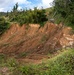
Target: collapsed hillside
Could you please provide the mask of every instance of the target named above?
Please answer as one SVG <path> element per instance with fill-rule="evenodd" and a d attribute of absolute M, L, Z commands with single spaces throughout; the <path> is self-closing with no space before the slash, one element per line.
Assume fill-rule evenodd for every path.
<path fill-rule="evenodd" d="M 44 55 L 45 55 L 49 53 L 53 53 L 57 51 L 62 49 L 63 48 L 70 48 L 68 47 L 74 48 L 74 34 L 72 34 L 72 29 L 70 27 L 66 27 L 61 24 L 59 24 L 59 25 L 47 22 L 44 26 L 45 27 L 40 27 L 40 25 L 36 24 L 29 24 L 29 27 L 28 25 L 24 25 L 20 27 L 18 24 L 12 24 L 10 28 L 0 37 L 0 53 L 2 53 L 7 54 L 11 56 L 12 55 L 19 55 L 21 52 L 21 54 L 24 53 L 28 55 L 25 57 L 29 58 L 33 58 L 36 59 L 40 54 L 40 60 L 43 56 Z"/>

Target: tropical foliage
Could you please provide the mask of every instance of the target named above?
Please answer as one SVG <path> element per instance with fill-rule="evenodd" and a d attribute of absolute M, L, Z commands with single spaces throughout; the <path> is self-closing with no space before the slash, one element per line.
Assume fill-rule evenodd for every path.
<path fill-rule="evenodd" d="M 16 22 L 20 23 L 22 25 L 26 23 L 26 24 L 31 23 L 37 23 L 43 25 L 44 22 L 47 21 L 46 14 L 45 15 L 45 10 L 43 9 L 39 10 L 39 9 L 36 8 L 38 7 L 34 7 L 34 10 L 30 9 L 28 9 L 22 10 L 22 8 L 19 12 L 18 9 L 18 3 L 17 2 L 13 8 L 13 10 L 8 14 L 7 12 L 7 15 L 12 23 L 13 21 Z"/>
<path fill-rule="evenodd" d="M 58 23 L 61 22 L 65 23 L 65 24 L 73 27 L 74 28 L 73 24 L 74 26 L 74 0 L 54 0 L 53 4 L 54 6 L 54 12 L 56 12 L 55 18 L 56 18 Z"/>
<path fill-rule="evenodd" d="M 6 31 L 9 27 L 9 23 L 6 21 L 4 17 L 1 17 L 0 20 L 0 35 Z"/>

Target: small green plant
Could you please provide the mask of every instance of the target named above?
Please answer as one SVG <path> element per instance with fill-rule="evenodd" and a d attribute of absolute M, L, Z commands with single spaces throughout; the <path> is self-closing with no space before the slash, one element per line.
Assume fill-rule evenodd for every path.
<path fill-rule="evenodd" d="M 41 42 L 45 42 L 47 38 L 47 36 L 45 35 L 43 35 L 41 41 Z"/>
<path fill-rule="evenodd" d="M 9 21 L 8 23 L 4 17 L 0 17 L 0 35 L 6 31 L 10 26 Z"/>
<path fill-rule="evenodd" d="M 16 60 L 14 59 L 16 58 L 8 58 L 7 62 L 6 62 L 9 67 L 16 67 L 18 64 Z"/>
<path fill-rule="evenodd" d="M 21 53 L 17 56 L 20 57 L 26 57 L 28 53 L 24 52 L 22 53 Z"/>
<path fill-rule="evenodd" d="M 40 73 L 38 73 L 39 69 L 38 71 L 38 66 L 37 65 L 33 65 L 30 64 L 22 66 L 19 68 L 19 70 L 22 74 L 23 75 L 40 75 Z"/>
<path fill-rule="evenodd" d="M 4 54 L 0 54 L 0 64 L 4 61 L 5 57 L 5 55 Z"/>
<path fill-rule="evenodd" d="M 5 55 L 4 54 L 0 54 L 0 60 L 5 58 Z"/>
<path fill-rule="evenodd" d="M 22 66 L 20 69 L 20 70 L 23 74 L 28 75 L 30 70 L 28 66 Z"/>

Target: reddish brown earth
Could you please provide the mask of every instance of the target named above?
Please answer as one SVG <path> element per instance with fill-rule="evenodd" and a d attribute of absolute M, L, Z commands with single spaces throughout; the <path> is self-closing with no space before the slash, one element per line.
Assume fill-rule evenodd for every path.
<path fill-rule="evenodd" d="M 61 24 L 57 25 L 52 23 L 48 23 L 48 22 L 43 26 L 45 27 L 40 27 L 40 25 L 36 24 L 30 24 L 29 26 L 25 25 L 21 26 L 21 27 L 17 24 L 12 24 L 10 28 L 11 29 L 9 29 L 1 36 L 0 37 L 0 53 L 2 53 L 6 54 L 10 56 L 14 56 L 16 58 L 20 61 L 30 62 L 34 62 L 38 63 L 38 61 L 44 58 L 47 59 L 45 58 L 50 58 L 46 55 L 50 53 L 55 53 L 57 51 L 63 49 L 61 48 L 66 48 L 70 47 L 74 48 L 74 34 L 72 34 L 72 29 L 69 27 L 65 27 Z"/>

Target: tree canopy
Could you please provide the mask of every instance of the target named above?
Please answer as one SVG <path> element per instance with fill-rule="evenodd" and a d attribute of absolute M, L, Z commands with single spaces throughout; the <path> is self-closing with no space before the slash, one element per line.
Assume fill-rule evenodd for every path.
<path fill-rule="evenodd" d="M 45 13 L 45 9 L 37 9 L 37 7 L 34 7 L 34 10 L 30 9 L 26 10 L 28 9 L 20 10 L 21 11 L 17 10 L 18 8 L 18 3 L 16 3 L 14 7 L 13 8 L 13 9 L 9 14 L 8 16 L 11 22 L 16 22 L 20 23 L 20 25 L 32 23 L 39 23 L 37 24 L 43 25 L 47 20 L 46 14 Z"/>
<path fill-rule="evenodd" d="M 7 22 L 6 21 L 4 17 L 0 17 L 0 35 L 6 31 L 9 27 L 9 23 Z"/>
<path fill-rule="evenodd" d="M 57 17 L 56 18 L 59 20 L 59 23 L 61 21 L 64 22 L 66 24 L 71 26 L 74 27 L 73 25 L 74 25 L 74 0 L 54 0 L 53 4 L 54 3 L 54 12 L 56 12 Z M 59 17 L 58 16 L 59 16 Z M 61 19 L 60 18 L 61 18 Z M 60 19 L 60 20 L 59 19 Z"/>

